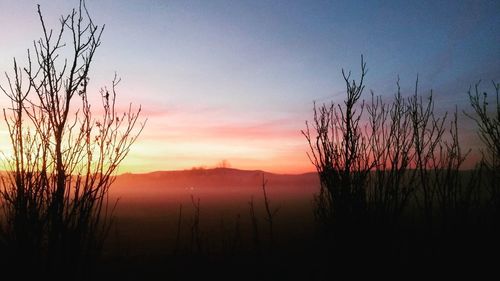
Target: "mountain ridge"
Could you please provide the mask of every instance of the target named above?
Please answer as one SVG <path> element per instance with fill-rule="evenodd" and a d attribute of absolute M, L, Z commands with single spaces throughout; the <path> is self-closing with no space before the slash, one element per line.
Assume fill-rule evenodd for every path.
<path fill-rule="evenodd" d="M 314 171 L 301 173 L 280 173 L 270 172 L 262 170 L 249 170 L 234 168 L 191 168 L 193 169 L 173 170 L 159 170 L 147 172 L 138 173 L 130 172 L 126 172 L 116 175 L 117 177 L 130 175 L 137 176 L 143 175 L 145 176 L 149 175 L 164 174 L 189 173 L 202 172 L 208 173 L 215 172 L 222 172 L 220 171 L 226 172 L 249 173 L 264 173 L 264 175 L 285 176 L 302 176 L 306 175 L 317 174 L 318 173 Z"/>
<path fill-rule="evenodd" d="M 215 168 L 211 169 L 198 169 L 184 170 L 162 171 L 157 171 L 146 173 L 125 173 L 117 176 L 115 184 L 118 186 L 170 186 L 174 187 L 189 186 L 206 187 L 229 186 L 236 186 L 247 187 L 252 186 L 256 187 L 261 186 L 264 179 L 269 186 L 281 185 L 279 186 L 296 185 L 307 185 L 319 183 L 317 173 L 289 174 L 279 174 L 267 172 L 260 170 L 245 170 L 230 168 Z"/>

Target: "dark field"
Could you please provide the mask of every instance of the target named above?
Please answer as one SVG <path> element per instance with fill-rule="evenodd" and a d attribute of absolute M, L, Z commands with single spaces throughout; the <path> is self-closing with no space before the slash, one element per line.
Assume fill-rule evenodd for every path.
<path fill-rule="evenodd" d="M 300 257 L 311 248 L 314 237 L 313 195 L 319 191 L 319 182 L 316 173 L 297 175 L 278 175 L 254 171 L 244 171 L 229 169 L 215 169 L 172 172 L 160 172 L 142 175 L 120 175 L 109 193 L 112 200 L 119 199 L 115 212 L 115 220 L 104 249 L 102 269 L 104 273 L 114 276 L 123 274 L 125 277 L 173 273 L 181 279 L 188 277 L 183 274 L 201 274 L 203 268 L 218 276 L 263 265 L 263 259 L 270 259 L 264 263 L 274 267 L 276 273 L 281 271 L 272 258 Z M 273 224 L 273 242 L 270 241 L 269 227 L 266 218 L 262 185 L 263 175 L 267 181 L 266 190 L 271 210 L 277 210 Z M 199 214 L 198 237 L 193 237 L 193 230 L 196 212 L 195 204 L 199 201 Z M 249 204 L 253 198 L 257 229 L 253 227 Z M 179 232 L 179 212 L 182 204 L 181 228 Z M 258 243 L 253 239 L 257 231 Z M 192 264 L 197 264 L 197 269 L 192 268 Z M 264 271 L 271 273 L 267 267 Z"/>
<path fill-rule="evenodd" d="M 416 207 L 402 219 L 400 224 L 391 226 L 375 223 L 339 230 L 324 236 L 319 230 L 314 218 L 314 194 L 319 191 L 319 182 L 316 174 L 292 175 L 265 174 L 267 196 L 272 210 L 279 209 L 273 219 L 273 235 L 272 239 L 265 210 L 262 186 L 262 172 L 223 169 L 175 172 L 161 172 L 143 175 L 125 175 L 118 177 L 111 191 L 112 198 L 120 197 L 115 213 L 115 221 L 106 242 L 102 259 L 97 268 L 99 276 L 126 279 L 154 278 L 169 275 L 169 280 L 199 279 L 208 276 L 212 278 L 234 280 L 330 280 L 332 276 L 347 274 L 355 276 L 394 276 L 406 272 L 450 272 L 459 268 L 463 272 L 473 272 L 478 269 L 488 272 L 494 269 L 497 262 L 498 244 L 497 230 L 487 222 L 492 219 L 477 213 L 475 219 L 460 223 L 445 231 L 438 226 L 431 233 L 413 212 L 418 212 Z M 253 225 L 249 202 L 253 199 L 258 228 Z M 199 199 L 198 225 L 195 207 Z M 179 229 L 179 211 L 182 203 L 182 216 Z"/>

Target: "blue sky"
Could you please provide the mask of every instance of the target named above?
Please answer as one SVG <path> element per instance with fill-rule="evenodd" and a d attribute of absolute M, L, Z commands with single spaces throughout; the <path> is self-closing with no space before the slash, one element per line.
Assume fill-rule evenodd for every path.
<path fill-rule="evenodd" d="M 132 153 L 128 168 L 138 171 L 185 168 L 195 165 L 212 165 L 220 159 L 228 159 L 234 166 L 296 172 L 311 169 L 305 155 L 307 148 L 300 132 L 306 119 L 311 119 L 312 102 L 342 101 L 344 85 L 340 72 L 342 68 L 352 69 L 354 77 L 359 73 L 360 55 L 364 55 L 369 70 L 366 82 L 366 99 L 370 90 L 385 96 L 394 95 L 396 77 L 400 75 L 403 92 L 410 94 L 418 73 L 422 92 L 434 89 L 442 110 L 452 109 L 456 103 L 460 109 L 466 109 L 468 86 L 482 78 L 489 90 L 489 80 L 500 81 L 500 1 L 385 1 L 104 1 L 88 0 L 87 5 L 96 24 L 106 24 L 102 45 L 97 52 L 91 79 L 96 88 L 109 82 L 116 70 L 122 78 L 120 101 L 142 104 L 150 120 L 141 142 Z M 4 1 L 0 2 L 0 71 L 10 70 L 12 57 L 25 58 L 25 51 L 40 34 L 36 8 L 36 2 L 41 4 L 44 16 L 50 25 L 55 26 L 57 18 L 78 5 L 76 1 Z M 249 135 L 241 133 L 251 129 L 260 128 L 262 132 Z M 161 145 L 164 149 L 148 153 L 148 147 Z M 238 136 L 229 137 L 228 131 L 241 132 Z"/>

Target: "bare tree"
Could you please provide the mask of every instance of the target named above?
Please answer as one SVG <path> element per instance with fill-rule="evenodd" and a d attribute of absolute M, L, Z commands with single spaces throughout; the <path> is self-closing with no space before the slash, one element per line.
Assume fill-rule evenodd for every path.
<path fill-rule="evenodd" d="M 450 231 L 454 231 L 457 225 L 466 225 L 469 214 L 479 203 L 479 196 L 478 171 L 463 171 L 463 164 L 472 150 L 464 151 L 460 143 L 458 125 L 458 114 L 456 109 L 453 115 L 453 119 L 449 121 L 448 133 L 444 139 L 439 143 L 437 156 L 432 168 L 435 178 L 436 200 L 441 221 L 440 223 L 444 232 Z"/>
<path fill-rule="evenodd" d="M 409 100 L 409 114 L 411 119 L 413 144 L 414 161 L 413 166 L 415 170 L 417 179 L 418 191 L 415 195 L 416 202 L 424 212 L 424 217 L 427 222 L 427 225 L 431 225 L 433 214 L 436 190 L 433 182 L 436 175 L 431 173 L 432 167 L 439 164 L 434 162 L 440 160 L 436 153 L 445 131 L 444 124 L 446 120 L 446 115 L 441 118 L 435 116 L 433 95 L 432 90 L 425 103 L 422 96 L 418 94 L 418 77 L 415 84 L 415 93 Z"/>
<path fill-rule="evenodd" d="M 475 84 L 474 89 L 470 88 L 468 92 L 470 103 L 474 111 L 475 115 L 464 113 L 469 117 L 474 120 L 478 128 L 478 134 L 484 145 L 482 152 L 481 171 L 487 180 L 487 185 L 489 196 L 490 206 L 492 206 L 496 214 L 500 214 L 500 93 L 500 84 L 492 82 L 495 91 L 495 95 L 492 102 L 488 97 L 488 93 L 484 92 L 481 94 L 479 89 L 480 81 Z M 492 107 L 489 103 L 493 103 Z"/>
<path fill-rule="evenodd" d="M 365 186 L 368 173 L 374 166 L 368 139 L 362 133 L 360 122 L 365 103 L 359 105 L 359 101 L 364 88 L 364 79 L 367 71 L 365 62 L 361 56 L 361 76 L 358 83 L 354 80 L 350 80 L 351 72 L 346 73 L 342 70 L 343 77 L 346 85 L 346 99 L 343 105 L 332 103 L 328 105 L 324 104 L 320 107 L 314 106 L 314 122 L 312 126 L 315 133 L 311 133 L 309 123 L 306 122 L 306 130 L 302 132 L 308 142 L 310 150 L 308 154 L 309 158 L 316 168 L 320 177 L 321 187 L 320 193 L 316 198 L 317 203 L 316 216 L 322 221 L 342 220 L 355 221 L 364 216 L 366 209 L 366 201 Z"/>
<path fill-rule="evenodd" d="M 280 207 L 273 208 L 271 207 L 271 203 L 266 189 L 268 181 L 265 178 L 264 172 L 262 175 L 262 187 L 265 211 L 266 216 L 266 220 L 268 224 L 269 234 L 269 251 L 272 252 L 273 250 L 274 245 L 275 241 L 274 234 L 274 224 L 275 218 L 280 209 Z"/>
<path fill-rule="evenodd" d="M 226 159 L 225 159 L 221 160 L 221 161 L 217 163 L 216 168 L 230 168 L 231 166 L 230 162 Z"/>
<path fill-rule="evenodd" d="M 191 197 L 191 204 L 192 202 L 194 212 L 193 215 L 191 227 L 191 238 L 190 247 L 191 251 L 195 251 L 196 254 L 202 254 L 202 236 L 200 226 L 200 201 L 199 197 L 195 202 L 194 196 L 192 194 Z"/>
<path fill-rule="evenodd" d="M 385 104 L 381 96 L 375 97 L 372 92 L 372 100 L 367 106 L 367 110 L 369 117 L 369 136 L 371 149 L 373 153 L 375 163 L 374 172 L 369 181 L 370 185 L 368 192 L 368 196 L 370 215 L 377 223 L 386 223 L 397 224 L 399 218 L 408 206 L 410 202 L 411 195 L 415 189 L 409 170 L 414 157 L 411 152 L 413 147 L 412 136 L 412 129 L 407 100 L 402 97 L 398 78 L 397 87 L 397 92 L 391 103 Z"/>
<path fill-rule="evenodd" d="M 447 112 L 441 113 L 436 110 L 432 91 L 427 97 L 418 92 L 418 77 L 415 84 L 415 93 L 407 99 L 402 96 L 398 78 L 396 95 L 386 103 L 381 96 L 375 96 L 372 91 L 371 102 L 366 103 L 361 99 L 366 68 L 362 58 L 361 69 L 361 78 L 358 83 L 349 80 L 350 74 L 343 73 L 347 94 L 343 103 L 318 106 L 314 105 L 314 119 L 311 127 L 306 121 L 306 130 L 302 132 L 309 145 L 309 158 L 318 171 L 321 186 L 319 193 L 315 198 L 315 216 L 322 227 L 320 234 L 322 239 L 318 239 L 327 259 L 338 258 L 338 262 L 357 259 L 363 252 L 368 260 L 385 266 L 391 260 L 380 257 L 398 257 L 400 241 L 419 244 L 416 253 L 451 252 L 456 251 L 456 244 L 470 239 L 471 229 L 478 225 L 470 216 L 481 217 L 481 186 L 478 171 L 462 171 L 470 151 L 463 148 L 460 141 L 457 109 L 450 121 Z M 498 158 L 499 128 L 500 106 L 496 115 L 487 110 L 486 98 L 480 100 L 476 86 L 476 95 L 468 94 L 478 117 L 474 117 L 480 128 L 480 135 L 486 145 L 488 155 L 484 165 L 494 183 L 490 184 L 491 201 L 499 205 L 499 174 Z M 499 86 L 495 85 L 498 105 Z M 363 116 L 365 108 L 368 117 Z"/>
<path fill-rule="evenodd" d="M 114 204 L 108 201 L 108 193 L 118 167 L 143 129 L 145 123 L 139 123 L 140 107 L 134 111 L 130 105 L 124 114 L 119 114 L 116 105 L 116 88 L 120 80 L 115 75 L 111 88 L 101 88 L 102 110 L 99 117 L 94 115 L 88 98 L 89 70 L 95 53 L 101 42 L 101 36 L 104 28 L 94 24 L 83 1 L 69 15 L 60 17 L 60 25 L 56 31 L 47 28 L 38 5 L 38 14 L 43 32 L 41 38 L 34 42 L 34 56 L 28 51 L 28 65 L 21 70 L 14 59 L 14 79 L 6 74 L 8 87 L 0 88 L 10 99 L 12 107 L 4 110 L 4 117 L 10 133 L 13 155 L 6 161 L 10 171 L 3 179 L 1 198 L 7 220 L 3 227 L 10 240 L 16 241 L 16 247 L 24 247 L 37 252 L 50 271 L 60 270 L 62 264 L 67 270 L 80 269 L 99 253 L 110 226 Z M 62 43 L 66 38 L 70 40 L 70 44 Z M 62 54 L 70 56 L 61 61 Z"/>
<path fill-rule="evenodd" d="M 252 239 L 256 254 L 260 256 L 260 240 L 258 224 L 258 219 L 255 210 L 255 206 L 253 196 L 252 196 L 250 201 L 248 202 L 249 206 L 249 210 L 251 223 L 252 227 Z"/>

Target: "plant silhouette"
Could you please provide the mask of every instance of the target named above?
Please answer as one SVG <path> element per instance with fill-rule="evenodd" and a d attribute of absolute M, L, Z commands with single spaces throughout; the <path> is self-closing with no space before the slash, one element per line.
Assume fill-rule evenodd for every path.
<path fill-rule="evenodd" d="M 448 113 L 437 114 L 432 90 L 426 97 L 419 93 L 417 77 L 414 95 L 407 98 L 402 97 L 398 77 L 396 94 L 388 103 L 372 92 L 370 102 L 361 99 L 367 69 L 362 55 L 360 81 L 349 80 L 351 73 L 342 71 L 346 87 L 346 96 L 343 103 L 314 105 L 312 126 L 306 121 L 306 129 L 302 131 L 309 146 L 308 157 L 318 172 L 321 188 L 315 199 L 315 214 L 327 250 L 322 254 L 344 264 L 362 254 L 374 258 L 372 265 L 383 266 L 384 262 L 395 263 L 402 248 L 411 249 L 405 254 L 409 264 L 414 261 L 438 264 L 456 265 L 464 254 L 458 254 L 457 244 L 462 243 L 460 250 L 472 256 L 478 253 L 472 241 L 478 241 L 477 233 L 498 233 L 498 211 L 499 138 L 498 105 L 499 86 L 494 83 L 496 94 L 497 110 L 489 111 L 486 92 L 481 99 L 477 84 L 474 93 L 469 91 L 470 103 L 475 112 L 474 116 L 467 114 L 477 123 L 479 135 L 485 146 L 482 163 L 474 170 L 465 171 L 463 165 L 471 151 L 463 148 L 459 137 L 458 110 L 449 118 Z M 489 247 L 498 246 L 495 238 L 485 240 Z M 486 178 L 487 183 L 483 184 L 480 178 Z M 491 230 L 490 225 L 497 226 Z"/>
<path fill-rule="evenodd" d="M 144 126 L 139 120 L 141 109 L 133 110 L 131 106 L 125 113 L 119 114 L 116 106 L 117 86 L 120 81 L 115 75 L 111 88 L 103 88 L 100 92 L 102 107 L 100 111 L 92 111 L 89 99 L 88 87 L 90 79 L 88 75 L 96 51 L 100 44 L 104 26 L 96 26 L 90 16 L 84 1 L 80 1 L 79 6 L 68 15 L 62 16 L 57 31 L 46 26 L 39 4 L 38 15 L 43 32 L 41 38 L 34 42 L 34 51 L 27 51 L 27 67 L 20 67 L 14 58 L 13 75 L 7 75 L 7 85 L 0 88 L 11 101 L 11 106 L 4 110 L 4 118 L 7 125 L 13 152 L 5 161 L 8 171 L 2 178 L 2 189 L 0 197 L 5 219 L 2 225 L 2 237 L 8 247 L 9 260 L 15 265 L 29 265 L 48 273 L 73 272 L 77 276 L 86 273 L 99 255 L 112 221 L 112 215 L 116 202 L 109 202 L 108 193 L 118 167 L 130 150 Z M 70 42 L 64 43 L 67 38 Z"/>

